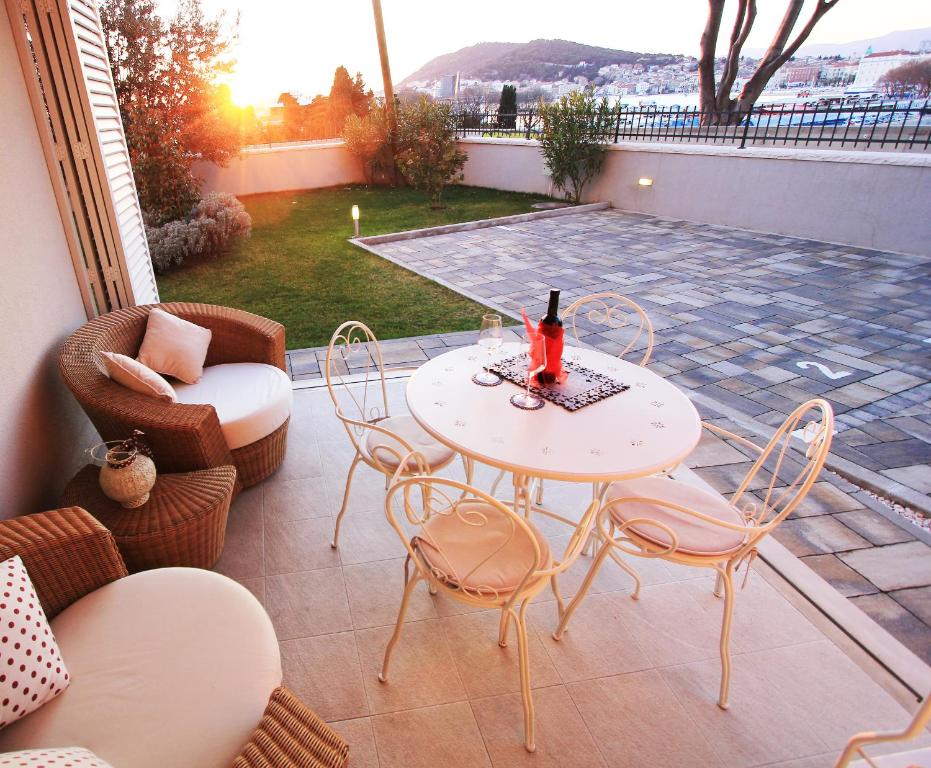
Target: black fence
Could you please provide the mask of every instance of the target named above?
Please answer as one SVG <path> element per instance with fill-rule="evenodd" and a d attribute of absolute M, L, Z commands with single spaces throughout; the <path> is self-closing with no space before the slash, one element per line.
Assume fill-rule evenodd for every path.
<path fill-rule="evenodd" d="M 926 151 L 931 147 L 931 100 L 879 104 L 845 105 L 764 104 L 738 114 L 720 113 L 707 120 L 697 108 L 674 108 L 617 106 L 611 111 L 612 120 L 601 136 L 607 142 L 638 141 L 700 143 L 746 146 L 832 147 L 843 148 Z M 455 114 L 457 135 L 535 139 L 539 137 L 542 126 L 539 111 L 532 109 L 510 114 L 499 114 L 492 110 L 459 109 Z"/>

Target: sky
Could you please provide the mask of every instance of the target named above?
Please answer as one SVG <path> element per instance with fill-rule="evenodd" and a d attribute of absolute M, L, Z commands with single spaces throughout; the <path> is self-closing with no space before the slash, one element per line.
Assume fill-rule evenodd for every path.
<path fill-rule="evenodd" d="M 705 0 L 537 0 L 382 0 L 393 82 L 399 82 L 435 56 L 483 41 L 525 42 L 536 38 L 559 38 L 618 49 L 697 55 L 707 7 Z M 381 74 L 370 0 L 202 0 L 210 14 L 240 12 L 239 38 L 234 50 L 238 64 L 231 85 L 234 101 L 241 105 L 274 102 L 282 91 L 291 91 L 309 98 L 328 91 L 335 68 L 342 64 L 353 74 L 361 70 L 366 83 L 380 92 Z M 892 31 L 931 26 L 931 0 L 838 0 L 838 5 L 820 21 L 808 43 L 846 42 L 881 35 Z M 787 0 L 758 0 L 758 16 L 746 48 L 765 48 L 785 9 Z M 177 0 L 159 0 L 163 12 L 171 13 Z M 724 23 L 721 38 L 726 40 L 730 26 Z M 732 13 L 737 0 L 728 0 Z M 807 0 L 806 12 L 814 0 Z"/>

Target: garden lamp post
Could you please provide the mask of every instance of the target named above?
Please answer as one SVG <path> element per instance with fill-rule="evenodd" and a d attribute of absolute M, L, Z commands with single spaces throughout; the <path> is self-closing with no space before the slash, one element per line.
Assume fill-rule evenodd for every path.
<path fill-rule="evenodd" d="M 354 231 L 354 236 L 359 238 L 360 232 L 360 210 L 358 205 L 353 205 L 351 209 L 351 216 L 353 221 Z"/>

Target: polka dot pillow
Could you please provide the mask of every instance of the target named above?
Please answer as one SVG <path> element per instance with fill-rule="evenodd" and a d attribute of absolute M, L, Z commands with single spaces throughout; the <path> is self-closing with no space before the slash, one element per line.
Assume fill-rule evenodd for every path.
<path fill-rule="evenodd" d="M 69 685 L 69 675 L 25 567 L 19 555 L 0 563 L 0 728 L 38 709 L 47 701 L 60 694 Z"/>
<path fill-rule="evenodd" d="M 86 749 L 78 747 L 38 749 L 4 753 L 0 754 L 0 768 L 111 768 L 111 766 Z"/>

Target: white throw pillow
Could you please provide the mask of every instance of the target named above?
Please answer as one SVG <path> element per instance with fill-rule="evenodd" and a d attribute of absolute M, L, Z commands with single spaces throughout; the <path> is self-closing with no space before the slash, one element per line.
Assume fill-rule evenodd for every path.
<path fill-rule="evenodd" d="M 177 403 L 177 397 L 171 385 L 160 375 L 140 362 L 122 354 L 101 351 L 100 356 L 103 369 L 106 375 L 114 381 L 136 392 L 168 402 Z"/>
<path fill-rule="evenodd" d="M 149 314 L 145 334 L 137 356 L 138 361 L 158 373 L 174 377 L 186 383 L 193 384 L 201 378 L 212 334 L 211 330 L 201 327 L 155 307 Z"/>
<path fill-rule="evenodd" d="M 113 768 L 110 765 L 85 748 L 77 747 L 35 749 L 4 753 L 0 753 L 0 768 Z"/>
<path fill-rule="evenodd" d="M 60 694 L 69 685 L 69 675 L 31 581 L 19 555 L 0 563 L 0 728 L 40 708 L 44 703 Z"/>

